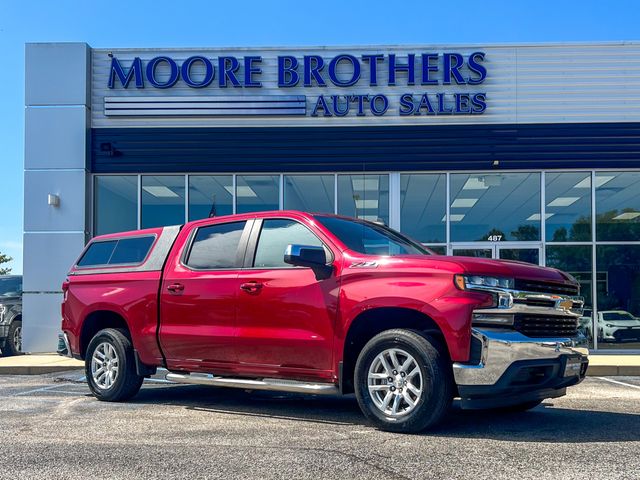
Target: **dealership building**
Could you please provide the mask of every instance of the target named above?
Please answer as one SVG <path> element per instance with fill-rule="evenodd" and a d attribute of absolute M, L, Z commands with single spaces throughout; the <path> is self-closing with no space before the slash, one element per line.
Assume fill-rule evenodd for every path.
<path fill-rule="evenodd" d="M 640 42 L 606 43 L 155 49 L 94 49 L 83 43 L 26 44 L 23 349 L 34 352 L 55 351 L 60 327 L 61 283 L 86 243 L 96 235 L 176 224 L 211 216 L 279 209 L 334 213 L 383 222 L 425 244 L 439 254 L 517 260 L 566 270 L 580 281 L 587 308 L 580 327 L 598 352 L 640 353 L 636 316 L 640 318 Z"/>

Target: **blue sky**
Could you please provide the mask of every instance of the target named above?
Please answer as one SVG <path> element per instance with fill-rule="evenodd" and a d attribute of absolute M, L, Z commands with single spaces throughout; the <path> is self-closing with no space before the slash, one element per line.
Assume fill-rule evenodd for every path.
<path fill-rule="evenodd" d="M 31 42 L 86 42 L 94 48 L 142 47 L 294 46 L 424 44 L 614 41 L 640 41 L 640 0 L 616 0 L 607 2 L 590 0 L 514 0 L 437 2 L 429 1 L 328 0 L 323 2 L 269 1 L 220 2 L 215 0 L 182 2 L 158 0 L 154 2 L 75 0 L 0 0 L 0 64 L 4 70 L 0 77 L 0 251 L 15 258 L 9 265 L 15 273 L 22 273 L 24 110 L 24 44 Z"/>

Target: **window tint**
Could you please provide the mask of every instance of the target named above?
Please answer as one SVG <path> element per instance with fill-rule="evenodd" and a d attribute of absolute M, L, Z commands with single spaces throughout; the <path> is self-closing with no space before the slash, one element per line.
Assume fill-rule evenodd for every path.
<path fill-rule="evenodd" d="M 194 240 L 186 263 L 189 267 L 197 269 L 218 269 L 233 268 L 237 251 L 246 222 L 235 222 L 203 227 L 198 229 Z"/>
<path fill-rule="evenodd" d="M 112 266 L 128 264 L 139 264 L 143 262 L 155 240 L 155 236 L 147 236 L 143 237 L 129 238 L 124 239 L 94 243 L 90 245 L 87 251 L 78 263 L 78 267 L 86 267 L 106 265 Z"/>
<path fill-rule="evenodd" d="M 99 265 L 107 265 L 117 243 L 117 239 L 113 241 L 99 242 L 91 244 L 86 252 L 78 263 L 78 267 L 83 267 Z"/>
<path fill-rule="evenodd" d="M 284 254 L 287 246 L 291 244 L 318 246 L 322 246 L 322 242 L 305 226 L 297 222 L 290 220 L 284 220 L 270 219 L 264 221 L 257 247 L 254 263 L 255 267 L 277 268 L 294 266 L 284 263 Z"/>
<path fill-rule="evenodd" d="M 404 254 L 421 255 L 430 255 L 431 253 L 422 246 L 390 228 L 367 222 L 318 215 L 314 217 L 319 221 L 344 243 L 348 248 L 358 253 L 383 256 Z"/>
<path fill-rule="evenodd" d="M 9 278 L 0 278 L 0 296 L 10 297 L 13 296 L 18 296 L 22 294 L 22 277 L 13 277 Z"/>
<path fill-rule="evenodd" d="M 142 237 L 119 240 L 117 245 L 109 261 L 109 265 L 116 264 L 138 264 L 144 261 L 151 247 L 155 240 L 155 237 L 151 236 Z"/>

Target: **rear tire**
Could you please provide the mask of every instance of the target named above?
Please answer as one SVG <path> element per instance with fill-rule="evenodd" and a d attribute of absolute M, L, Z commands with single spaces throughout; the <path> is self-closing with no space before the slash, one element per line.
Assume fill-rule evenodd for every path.
<path fill-rule="evenodd" d="M 370 340 L 362 350 L 357 361 L 354 380 L 357 400 L 362 411 L 369 421 L 382 430 L 403 433 L 417 433 L 435 425 L 444 417 L 452 404 L 454 385 L 451 362 L 445 349 L 433 338 L 421 332 L 402 329 L 395 329 L 382 332 Z"/>
<path fill-rule="evenodd" d="M 99 331 L 92 339 L 88 347 L 85 362 L 85 372 L 90 390 L 98 400 L 115 402 L 127 400 L 137 394 L 145 378 L 137 375 L 133 347 L 130 339 L 120 330 L 110 328 Z"/>
<path fill-rule="evenodd" d="M 7 337 L 5 342 L 5 346 L 2 350 L 2 356 L 9 356 L 22 355 L 22 322 L 19 320 L 14 320 L 11 324 L 9 328 Z"/>

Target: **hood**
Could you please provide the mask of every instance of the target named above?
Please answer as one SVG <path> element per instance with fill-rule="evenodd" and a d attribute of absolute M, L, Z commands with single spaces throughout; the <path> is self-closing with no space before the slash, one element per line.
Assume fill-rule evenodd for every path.
<path fill-rule="evenodd" d="M 12 304 L 21 303 L 22 301 L 22 297 L 20 296 L 4 296 L 0 295 L 0 304 Z"/>
<path fill-rule="evenodd" d="M 487 275 L 500 277 L 529 279 L 533 280 L 576 284 L 575 280 L 567 274 L 559 270 L 553 268 L 543 267 L 522 262 L 507 260 L 484 259 L 469 257 L 444 256 L 440 255 L 434 256 L 418 256 L 399 256 L 395 258 L 408 258 L 432 262 L 443 262 L 449 264 L 456 264 L 462 267 L 467 273 L 481 275 Z"/>

